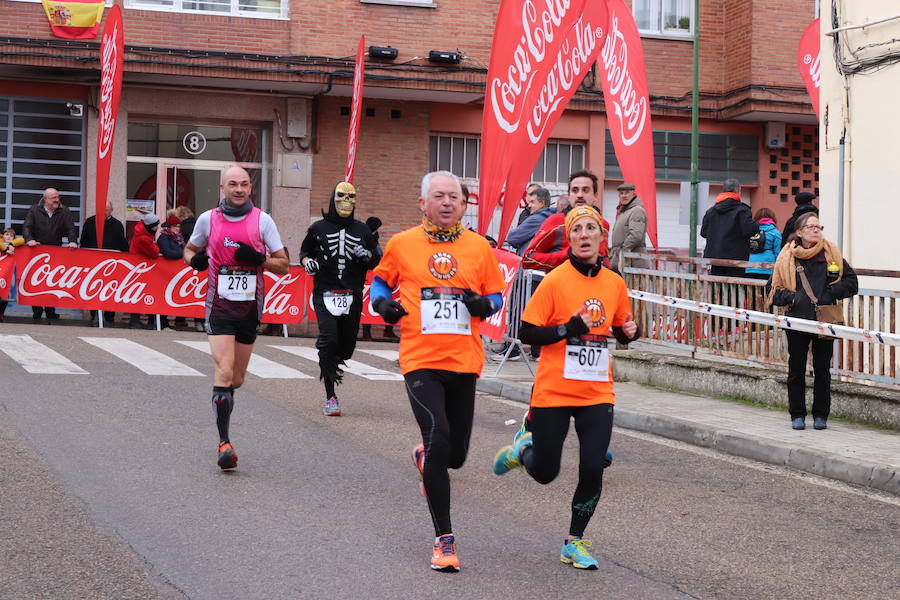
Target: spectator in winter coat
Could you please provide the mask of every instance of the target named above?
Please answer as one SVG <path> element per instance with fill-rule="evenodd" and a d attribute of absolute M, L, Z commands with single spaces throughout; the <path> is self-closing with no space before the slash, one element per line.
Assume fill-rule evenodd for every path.
<path fill-rule="evenodd" d="M 618 204 L 616 210 L 616 220 L 612 229 L 610 245 L 610 262 L 613 268 L 620 270 L 626 264 L 622 254 L 626 252 L 646 252 L 646 246 L 645 241 L 648 217 L 641 201 L 636 195 L 634 183 L 623 183 L 617 187 L 618 195 Z M 650 268 L 650 262 L 645 259 L 632 259 L 628 264 L 638 268 Z"/>
<path fill-rule="evenodd" d="M 527 206 L 519 213 L 517 220 L 516 227 L 521 226 L 528 217 L 531 216 L 531 212 L 529 206 L 525 205 Z M 534 183 L 530 183 L 526 188 L 526 199 L 535 190 L 541 187 L 539 184 Z"/>
<path fill-rule="evenodd" d="M 522 256 L 539 228 L 547 218 L 554 214 L 554 209 L 550 207 L 550 192 L 544 188 L 538 187 L 528 195 L 527 199 L 530 215 L 517 227 L 509 232 L 506 242 L 516 249 L 517 254 Z"/>
<path fill-rule="evenodd" d="M 740 184 L 737 179 L 727 179 L 724 183 L 722 192 L 716 199 L 716 203 L 704 214 L 700 235 L 707 240 L 703 257 L 746 261 L 749 257 L 749 238 L 759 232 L 759 225 L 753 220 L 750 207 L 741 201 Z M 734 277 L 744 277 L 745 271 L 744 267 L 711 266 L 710 275 Z"/>
<path fill-rule="evenodd" d="M 96 217 L 92 216 L 85 220 L 82 226 L 79 246 L 83 248 L 99 248 L 124 252 L 129 252 L 129 247 L 122 222 L 112 216 L 113 206 L 111 202 L 107 202 L 106 206 L 104 226 L 103 242 L 103 246 L 98 246 L 96 235 Z"/>
<path fill-rule="evenodd" d="M 196 222 L 196 218 L 192 210 L 187 206 L 183 205 L 175 208 L 174 213 L 181 221 L 181 234 L 185 240 L 189 240 L 193 231 Z"/>
<path fill-rule="evenodd" d="M 782 248 L 788 242 L 795 233 L 795 224 L 798 218 L 803 214 L 812 212 L 818 216 L 819 210 L 813 203 L 816 198 L 815 194 L 808 192 L 800 192 L 795 197 L 795 202 L 797 205 L 791 217 L 786 222 L 782 236 Z"/>
<path fill-rule="evenodd" d="M 761 244 L 759 251 L 749 254 L 749 261 L 774 263 L 782 246 L 782 236 L 777 227 L 776 215 L 770 208 L 760 208 L 754 216 L 754 220 L 758 223 L 760 228 Z M 749 277 L 767 280 L 772 273 L 771 269 L 746 268 L 746 275 Z"/>
<path fill-rule="evenodd" d="M 41 244 L 57 246 L 62 246 L 62 238 L 66 236 L 69 248 L 77 248 L 74 220 L 70 211 L 65 205 L 61 205 L 59 191 L 53 188 L 46 188 L 43 193 L 41 200 L 30 208 L 26 215 L 23 230 L 24 237 L 28 246 L 35 246 Z M 44 307 L 32 306 L 33 318 L 37 322 L 45 311 L 48 320 L 58 319 L 59 315 L 53 307 Z"/>
<path fill-rule="evenodd" d="M 161 254 L 164 258 L 171 259 L 182 259 L 184 254 L 185 240 L 181 232 L 181 220 L 174 214 L 174 210 L 171 210 L 157 239 L 157 243 Z M 161 318 L 161 329 L 166 330 L 170 329 L 169 317 L 164 315 Z M 182 324 L 184 320 L 182 317 Z"/>
<path fill-rule="evenodd" d="M 159 247 L 154 239 L 160 222 L 159 217 L 151 213 L 144 215 L 134 228 L 134 234 L 131 242 L 130 251 L 133 254 L 139 254 L 151 259 L 157 259 L 160 255 Z M 132 313 L 130 318 L 129 329 L 142 329 L 141 314 L 137 313 Z"/>

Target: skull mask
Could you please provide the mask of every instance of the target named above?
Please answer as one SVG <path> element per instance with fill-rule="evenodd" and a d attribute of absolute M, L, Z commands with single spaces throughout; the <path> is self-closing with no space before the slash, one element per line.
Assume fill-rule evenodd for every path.
<path fill-rule="evenodd" d="M 353 213 L 356 201 L 356 189 L 350 182 L 341 182 L 336 186 L 333 200 L 336 212 L 340 217 L 345 218 L 350 217 Z"/>

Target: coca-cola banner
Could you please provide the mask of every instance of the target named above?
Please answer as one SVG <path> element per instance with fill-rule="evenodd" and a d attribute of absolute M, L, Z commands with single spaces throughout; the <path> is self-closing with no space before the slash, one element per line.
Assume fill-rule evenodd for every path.
<path fill-rule="evenodd" d="M 360 321 L 361 324 L 378 325 L 384 325 L 386 324 L 381 315 L 377 313 L 371 305 L 370 288 L 374 275 L 372 271 L 368 271 L 366 277 L 363 292 L 362 309 Z M 313 280 L 312 276 L 306 275 L 307 279 L 306 283 L 307 297 L 307 309 L 308 319 L 313 322 L 317 321 L 315 310 L 312 303 L 312 298 Z M 393 298 L 399 301 L 399 287 L 393 291 Z"/>
<path fill-rule="evenodd" d="M 820 117 L 820 77 L 821 73 L 820 32 L 820 19 L 815 19 L 805 30 L 800 40 L 798 51 L 798 68 L 806 87 L 817 117 Z"/>
<path fill-rule="evenodd" d="M 546 74 L 557 62 L 566 34 L 581 14 L 586 0 L 503 0 L 500 5 L 494 31 L 483 112 L 482 133 L 479 173 L 479 200 L 478 231 L 483 234 L 487 233 L 511 167 L 518 159 L 524 143 L 524 122 L 531 107 L 527 101 L 537 82 L 546 80 Z M 518 198 L 503 204 L 515 208 Z M 602 4 L 606 0 L 592 0 L 591 4 Z"/>
<path fill-rule="evenodd" d="M 608 34 L 602 50 L 600 63 L 601 71 L 600 77 L 604 94 L 609 131 L 614 145 L 615 154 L 623 174 L 624 180 L 635 185 L 637 195 L 641 198 L 648 217 L 647 233 L 654 247 L 658 247 L 657 232 L 655 164 L 648 87 L 641 39 L 630 8 L 621 0 L 608 0 L 609 20 Z"/>
<path fill-rule="evenodd" d="M 4 253 L 0 255 L 0 300 L 8 300 L 10 295 L 10 290 L 12 286 L 14 266 L 15 262 L 13 257 Z"/>
<path fill-rule="evenodd" d="M 352 183 L 354 175 L 359 138 L 361 119 L 364 79 L 365 53 L 365 36 L 361 35 L 359 40 L 354 73 L 353 92 L 348 139 L 348 154 L 344 180 Z"/>
<path fill-rule="evenodd" d="M 555 125 L 599 54 L 603 45 L 608 21 L 608 13 L 605 0 L 588 1 L 571 28 L 562 35 L 559 50 L 553 61 L 532 80 L 532 86 L 526 97 L 523 126 L 516 145 L 516 155 L 506 182 L 505 195 L 510 200 L 522 197 L 535 165 Z M 518 207 L 517 202 L 506 201 L 503 206 L 498 241 L 502 245 Z"/>
<path fill-rule="evenodd" d="M 18 284 L 17 300 L 18 304 L 75 309 L 97 309 L 107 311 L 203 318 L 207 284 L 206 272 L 196 272 L 182 261 L 160 258 L 152 259 L 134 254 L 39 245 L 34 247 L 23 246 L 15 254 Z M 306 277 L 303 267 L 291 266 L 288 275 L 279 275 L 264 271 L 265 298 L 262 321 L 268 323 L 300 323 L 303 319 Z"/>
<path fill-rule="evenodd" d="M 108 14 L 103 30 L 100 46 L 101 70 L 101 80 L 99 102 L 95 196 L 96 232 L 98 245 L 102 247 L 110 170 L 121 91 L 124 54 L 124 32 L 120 5 L 113 5 Z"/>
<path fill-rule="evenodd" d="M 507 318 L 509 300 L 514 280 L 522 259 L 514 253 L 494 248 L 494 254 L 497 259 L 505 281 L 505 287 L 502 295 L 504 307 L 483 321 L 480 330 L 482 334 L 497 342 L 501 341 L 508 325 Z"/>

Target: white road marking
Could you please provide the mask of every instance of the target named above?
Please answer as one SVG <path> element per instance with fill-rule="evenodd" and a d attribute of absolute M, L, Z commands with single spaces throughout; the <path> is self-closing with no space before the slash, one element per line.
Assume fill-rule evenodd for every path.
<path fill-rule="evenodd" d="M 382 358 L 389 361 L 397 361 L 399 358 L 399 352 L 395 350 L 387 350 L 369 349 L 357 348 L 356 351 L 362 352 L 378 357 Z"/>
<path fill-rule="evenodd" d="M 24 368 L 27 372 L 37 374 L 86 374 L 88 373 L 62 355 L 27 335 L 0 335 L 0 349 Z"/>
<path fill-rule="evenodd" d="M 768 473 L 778 475 L 792 479 L 798 479 L 811 484 L 864 497 L 868 499 L 895 506 L 900 506 L 900 498 L 881 491 L 862 488 L 802 471 L 783 466 L 769 464 L 742 457 L 730 455 L 713 449 L 696 446 L 649 433 L 632 430 L 614 426 L 614 430 L 617 435 L 622 435 L 658 444 L 710 458 Z M 499 403 L 521 410 L 525 404 L 483 392 L 477 393 Z"/>
<path fill-rule="evenodd" d="M 126 338 L 81 337 L 80 339 L 109 353 L 124 361 L 129 363 L 145 373 L 151 375 L 191 376 L 204 376 L 200 372 L 162 353 Z"/>
<path fill-rule="evenodd" d="M 394 381 L 399 381 L 403 380 L 402 375 L 382 370 L 354 360 L 347 360 L 343 369 L 346 372 L 371 380 Z M 281 350 L 308 360 L 318 363 L 318 351 L 314 348 L 278 345 L 269 345 L 269 347 Z"/>
<path fill-rule="evenodd" d="M 312 379 L 313 377 L 304 373 L 255 354 L 252 354 L 248 365 L 248 371 L 252 374 L 261 378 L 268 379 Z M 211 354 L 211 350 L 207 341 L 184 341 L 178 340 L 177 343 L 199 350 L 207 354 Z"/>

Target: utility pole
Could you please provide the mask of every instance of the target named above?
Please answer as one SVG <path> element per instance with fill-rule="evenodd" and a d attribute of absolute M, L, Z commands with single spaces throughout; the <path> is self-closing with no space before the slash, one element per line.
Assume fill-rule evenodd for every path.
<path fill-rule="evenodd" d="M 691 190 L 690 213 L 690 238 L 689 245 L 691 258 L 697 256 L 698 197 L 699 171 L 699 77 L 700 15 L 700 0 L 694 0 L 693 24 L 694 28 L 693 47 L 693 76 L 692 109 L 691 165 Z"/>

